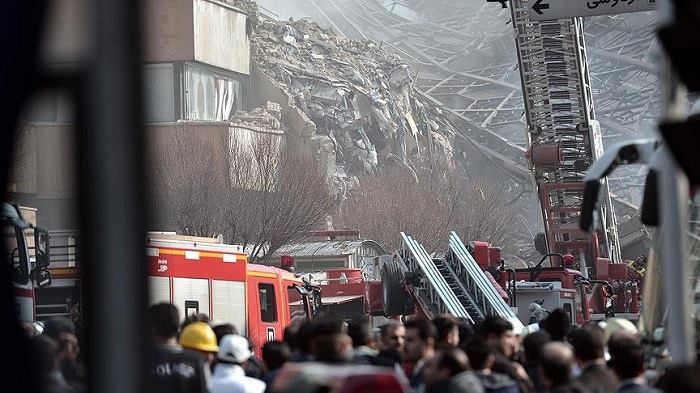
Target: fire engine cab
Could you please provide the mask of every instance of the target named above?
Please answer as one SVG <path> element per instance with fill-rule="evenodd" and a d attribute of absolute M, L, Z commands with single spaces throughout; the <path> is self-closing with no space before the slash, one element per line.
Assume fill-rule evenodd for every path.
<path fill-rule="evenodd" d="M 184 236 L 169 232 L 150 232 L 147 240 L 148 280 L 151 303 L 169 302 L 176 306 L 183 317 L 202 312 L 209 316 L 213 324 L 230 323 L 253 341 L 254 351 L 259 354 L 263 344 L 272 340 L 281 340 L 284 328 L 296 321 L 312 317 L 319 303 L 320 297 L 318 290 L 305 283 L 291 272 L 278 268 L 248 263 L 248 259 L 241 246 L 228 245 L 215 238 Z"/>

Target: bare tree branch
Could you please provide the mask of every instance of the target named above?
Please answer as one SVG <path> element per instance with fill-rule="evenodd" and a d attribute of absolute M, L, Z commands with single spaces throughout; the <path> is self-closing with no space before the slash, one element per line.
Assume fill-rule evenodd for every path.
<path fill-rule="evenodd" d="M 430 252 L 444 249 L 450 231 L 455 230 L 465 239 L 482 240 L 508 249 L 512 246 L 508 240 L 517 231 L 512 223 L 515 212 L 507 204 L 508 200 L 504 186 L 480 177 L 462 178 L 452 171 L 442 168 L 421 168 L 414 174 L 399 167 L 389 169 L 377 176 L 366 176 L 360 179 L 360 186 L 345 203 L 339 217 L 345 226 L 360 229 L 364 236 L 373 239 L 390 248 L 399 247 L 398 232 L 405 231 L 421 241 Z M 418 177 L 417 183 L 414 176 Z"/>

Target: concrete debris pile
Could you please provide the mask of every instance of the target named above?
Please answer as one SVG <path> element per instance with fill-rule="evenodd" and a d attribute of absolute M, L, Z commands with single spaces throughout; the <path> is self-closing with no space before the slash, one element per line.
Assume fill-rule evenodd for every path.
<path fill-rule="evenodd" d="M 260 100 L 281 102 L 282 108 L 282 120 L 290 132 L 307 141 L 315 148 L 322 166 L 327 169 L 329 182 L 333 184 L 340 197 L 344 196 L 347 188 L 356 182 L 355 175 L 374 172 L 391 163 L 410 167 L 411 161 L 428 159 L 450 164 L 452 157 L 453 127 L 437 106 L 420 95 L 414 85 L 415 72 L 398 55 L 386 53 L 377 42 L 348 40 L 308 19 L 283 21 L 274 21 L 260 17 L 258 13 L 250 11 L 250 1 L 233 1 L 234 5 L 247 11 L 251 20 L 251 53 L 255 69 L 253 81 L 256 94 Z M 277 88 L 276 94 L 266 94 L 261 80 Z"/>
<path fill-rule="evenodd" d="M 245 128 L 263 132 L 271 130 L 276 131 L 285 131 L 285 128 L 281 122 L 281 106 L 277 103 L 268 101 L 265 107 L 257 107 L 250 111 L 237 111 L 232 121 L 233 126 Z"/>

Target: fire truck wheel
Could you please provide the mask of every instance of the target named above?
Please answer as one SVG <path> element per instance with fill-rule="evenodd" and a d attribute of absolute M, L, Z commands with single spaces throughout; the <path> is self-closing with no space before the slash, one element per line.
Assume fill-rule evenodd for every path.
<path fill-rule="evenodd" d="M 402 272 L 397 262 L 393 260 L 384 263 L 382 267 L 381 278 L 383 285 L 383 296 L 384 312 L 387 317 L 402 315 L 405 307 L 406 294 L 404 289 Z"/>

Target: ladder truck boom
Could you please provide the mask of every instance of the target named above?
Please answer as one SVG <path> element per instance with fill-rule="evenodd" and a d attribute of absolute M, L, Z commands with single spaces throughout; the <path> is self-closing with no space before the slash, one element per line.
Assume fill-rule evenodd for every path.
<path fill-rule="evenodd" d="M 584 177 L 588 167 L 603 153 L 602 140 L 599 123 L 595 118 L 583 31 L 582 18 L 539 21 L 530 20 L 528 12 L 529 3 L 523 0 L 510 0 L 527 119 L 529 148 L 527 154 L 537 187 L 542 210 L 545 236 L 549 253 L 571 254 L 580 259 L 581 266 L 594 266 L 598 258 L 604 258 L 616 262 L 621 262 L 620 248 L 614 211 L 607 182 L 603 180 L 601 187 L 601 201 L 598 206 L 598 213 L 603 227 L 589 234 L 578 226 L 584 187 Z"/>

